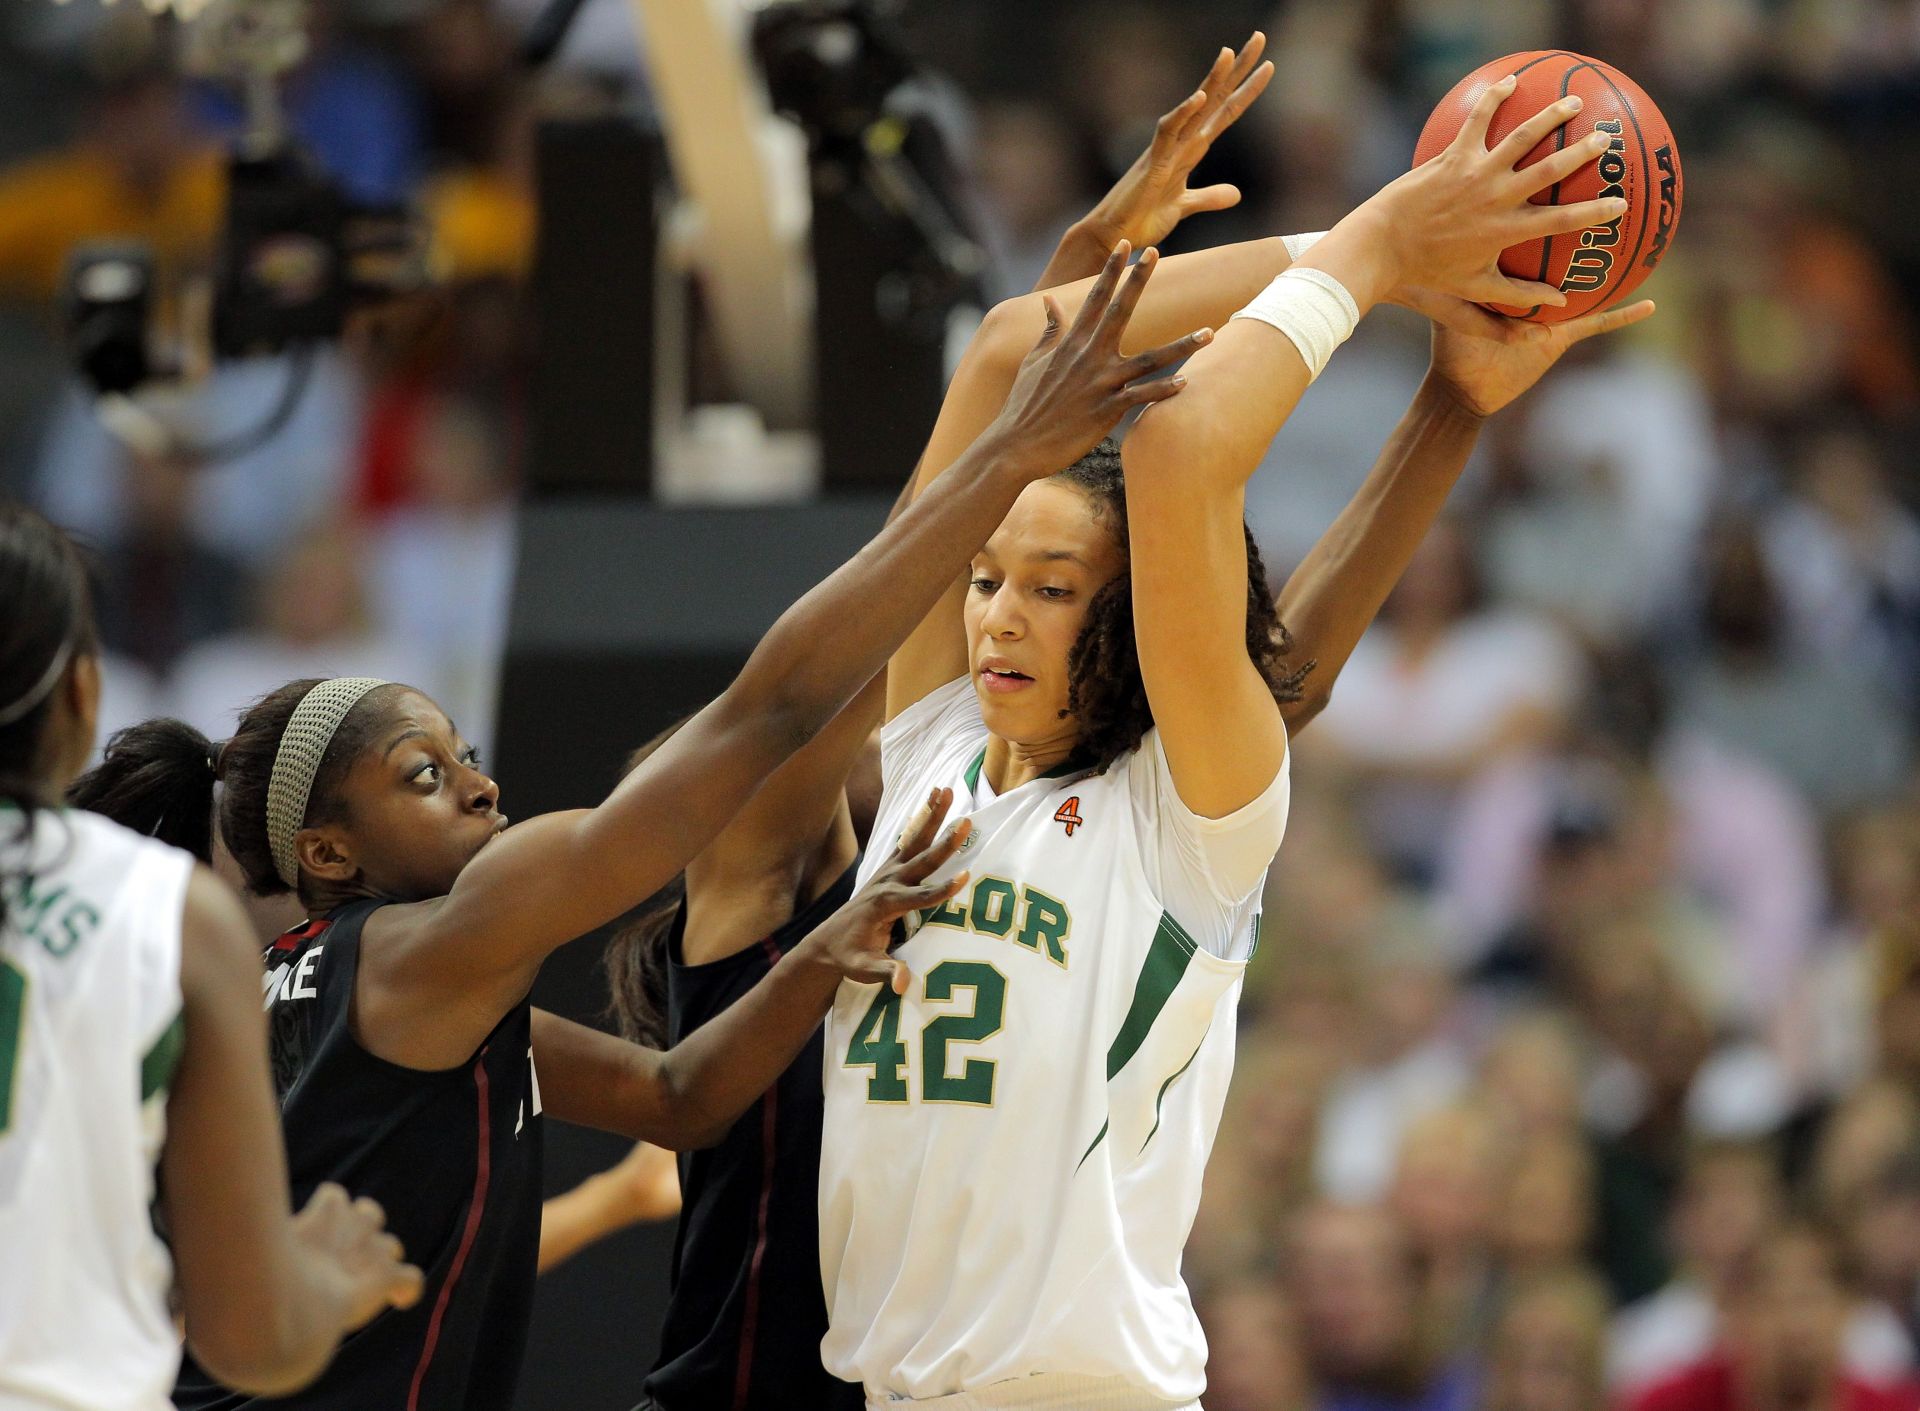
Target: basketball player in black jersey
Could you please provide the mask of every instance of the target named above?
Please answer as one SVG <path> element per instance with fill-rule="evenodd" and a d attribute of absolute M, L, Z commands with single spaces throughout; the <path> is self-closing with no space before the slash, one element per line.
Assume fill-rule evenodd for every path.
<path fill-rule="evenodd" d="M 1129 408 L 1178 393 L 1180 381 L 1155 376 L 1205 340 L 1197 335 L 1126 358 L 1119 343 L 1152 268 L 1128 271 L 1120 245 L 1070 326 L 1056 310 L 996 424 L 955 473 L 774 624 L 733 684 L 595 808 L 548 815 L 507 830 L 496 787 L 440 708 L 400 684 L 298 681 L 264 698 L 220 748 L 176 721 L 119 735 L 86 793 L 104 813 L 205 854 L 219 780 L 218 828 L 255 894 L 298 893 L 312 920 L 275 942 L 268 958 L 273 1045 L 295 1195 L 340 1175 L 379 1201 L 427 1280 L 418 1305 L 381 1316 L 346 1342 L 325 1377 L 283 1405 L 342 1411 L 507 1411 L 527 1332 L 538 1233 L 541 1113 L 678 1148 L 713 1139 L 780 1073 L 818 1025 L 842 975 L 903 985 L 906 974 L 885 952 L 892 918 L 931 899 L 922 882 L 959 836 L 931 847 L 932 821 L 885 879 L 842 907 L 724 1016 L 664 1055 L 530 1009 L 526 997 L 545 955 L 650 897 L 708 843 L 774 769 L 829 722 L 894 651 L 1025 486 L 1095 444 Z M 256 1404 L 187 1365 L 175 1398 L 188 1411 Z"/>

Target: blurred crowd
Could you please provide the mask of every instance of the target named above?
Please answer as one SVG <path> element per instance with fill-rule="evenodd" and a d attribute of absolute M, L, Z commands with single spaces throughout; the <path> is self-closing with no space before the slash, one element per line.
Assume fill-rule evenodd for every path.
<path fill-rule="evenodd" d="M 1244 1002 L 1240 1064 L 1186 1266 L 1213 1347 L 1208 1411 L 1917 1411 L 1920 1397 L 1920 230 L 1902 193 L 1920 186 L 1920 4 L 1913 0 L 1319 0 L 1010 5 L 994 0 L 915 0 L 899 16 L 909 40 L 943 69 L 999 295 L 1019 291 L 1222 45 L 1267 27 L 1277 80 L 1197 177 L 1238 182 L 1247 200 L 1178 232 L 1171 248 L 1325 227 L 1404 166 L 1429 106 L 1466 69 L 1509 51 L 1561 45 L 1614 61 L 1660 100 L 1681 141 L 1688 185 L 1679 239 L 1648 290 L 1662 312 L 1629 336 L 1587 344 L 1487 432 L 1468 478 L 1297 752 L 1295 805 Z M 557 69 L 531 80 L 512 57 L 532 3 L 336 0 L 290 90 L 295 127 L 350 189 L 422 210 L 446 281 L 441 295 L 365 327 L 321 361 L 287 430 L 265 448 L 212 461 L 126 451 L 62 374 L 46 311 L 66 251 L 90 237 L 140 235 L 171 262 L 204 262 L 219 217 L 219 143 L 237 119 L 232 94 L 173 74 L 134 17 L 18 3 L 1 19 L 0 158 L 0 478 L 100 544 L 114 718 L 170 709 L 218 732 L 226 711 L 292 675 L 341 669 L 406 677 L 448 699 L 467 734 L 485 740 L 512 568 L 511 504 L 523 443 L 531 124 L 543 110 L 646 101 L 626 5 L 593 4 Z M 1390 312 L 1370 320 L 1309 395 L 1249 493 L 1249 515 L 1277 573 L 1299 558 L 1364 476 L 1424 368 L 1424 330 Z M 231 367 L 165 411 L 202 446 L 239 433 L 288 373 L 269 363 Z"/>

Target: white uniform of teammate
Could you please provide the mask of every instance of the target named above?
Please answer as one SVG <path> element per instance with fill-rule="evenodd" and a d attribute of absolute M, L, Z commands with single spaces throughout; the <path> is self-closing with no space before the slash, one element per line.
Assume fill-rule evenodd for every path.
<path fill-rule="evenodd" d="M 187 855 L 83 811 L 36 812 L 30 843 L 16 843 L 19 814 L 0 806 L 0 875 L 6 878 L 6 923 L 0 931 L 0 1411 L 166 1411 L 181 1349 L 167 1306 L 172 1263 L 151 1225 L 155 1164 L 163 1141 L 165 1090 L 182 1045 L 180 967 L 182 913 L 192 862 Z M 30 883 L 19 881 L 30 848 Z"/>
<path fill-rule="evenodd" d="M 909 994 L 896 999 L 876 985 L 842 984 L 826 1029 L 821 1240 L 830 1329 L 822 1350 L 830 1371 L 867 1386 L 870 1404 L 949 1396 L 957 1407 L 1188 1408 L 1204 1389 L 1205 1344 L 1179 1270 L 1232 1068 L 1238 983 L 1258 936 L 1260 887 L 1284 831 L 1289 793 L 1286 764 L 1260 798 L 1225 820 L 1200 819 L 1179 800 L 1156 731 L 1104 773 L 1040 778 L 995 799 L 979 773 L 987 736 L 970 678 L 960 678 L 901 713 L 883 732 L 885 794 L 861 880 L 885 863 L 888 847 L 935 787 L 955 788 L 954 817 L 971 814 L 975 831 L 942 876 L 966 869 L 973 879 L 957 898 L 926 916 L 899 954 L 913 971 Z"/>

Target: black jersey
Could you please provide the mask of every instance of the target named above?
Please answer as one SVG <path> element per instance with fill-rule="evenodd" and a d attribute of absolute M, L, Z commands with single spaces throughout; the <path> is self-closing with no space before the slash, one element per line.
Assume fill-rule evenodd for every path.
<path fill-rule="evenodd" d="M 658 1361 L 644 1384 L 652 1405 L 667 1411 L 856 1411 L 865 1406 L 861 1389 L 832 1378 L 821 1365 L 820 1344 L 828 1327 L 820 1272 L 817 1205 L 822 1119 L 822 1033 L 818 1031 L 773 1087 L 713 1147 L 680 1156 L 683 1209 L 676 1236 L 671 1293 Z M 684 905 L 671 930 L 668 1010 L 669 1042 L 678 1042 L 743 996 L 792 948 L 852 895 L 855 869 L 851 868 L 771 937 L 730 957 L 696 967 L 681 963 Z"/>
<path fill-rule="evenodd" d="M 530 1321 L 541 1218 L 542 1121 L 531 1057 L 529 1005 L 517 1004 L 464 1064 L 442 1071 L 411 1070 L 372 1055 L 354 1039 L 349 1021 L 364 923 L 381 903 L 359 901 L 274 941 L 266 956 L 271 1045 L 296 1209 L 325 1180 L 381 1203 L 388 1226 L 426 1276 L 422 1298 L 408 1311 L 388 1310 L 346 1339 L 328 1370 L 309 1389 L 284 1399 L 252 1398 L 218 1386 L 188 1358 L 175 1391 L 176 1405 L 194 1411 L 273 1406 L 315 1411 L 506 1411 L 512 1403 Z"/>

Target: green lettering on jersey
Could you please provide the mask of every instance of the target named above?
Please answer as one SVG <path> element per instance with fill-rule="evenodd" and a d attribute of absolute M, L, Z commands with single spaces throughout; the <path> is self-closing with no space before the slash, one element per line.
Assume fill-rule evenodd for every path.
<path fill-rule="evenodd" d="M 4 1136 L 10 1127 L 20 1068 L 20 1055 L 23 1047 L 25 1006 L 28 988 L 28 978 L 25 972 L 11 961 L 0 956 L 0 1136 Z"/>
<path fill-rule="evenodd" d="M 948 1072 L 947 1047 L 948 1043 L 978 1043 L 1001 1031 L 1004 1019 L 1007 978 L 993 966 L 979 962 L 948 960 L 934 966 L 925 979 L 925 998 L 930 1002 L 952 1000 L 956 988 L 970 988 L 974 992 L 972 1013 L 943 1015 L 929 1022 L 922 1031 L 922 1100 L 989 1106 L 993 1104 L 996 1064 L 989 1060 L 968 1058 L 957 1075 Z"/>
<path fill-rule="evenodd" d="M 100 914 L 90 903 L 79 897 L 70 897 L 64 884 L 40 891 L 31 876 L 16 878 L 5 889 L 6 924 L 35 940 L 52 956 L 62 960 L 99 926 Z"/>
<path fill-rule="evenodd" d="M 844 1067 L 870 1067 L 874 1070 L 868 1084 L 868 1101 L 884 1103 L 906 1103 L 910 1096 L 902 1071 L 907 1061 L 906 1045 L 899 1040 L 901 1000 L 891 989 L 883 987 L 854 1030 Z"/>
<path fill-rule="evenodd" d="M 1025 912 L 1021 929 L 1016 939 L 1020 945 L 1037 951 L 1043 948 L 1051 961 L 1064 967 L 1067 963 L 1066 941 L 1072 931 L 1070 914 L 1065 904 L 1031 886 L 1023 887 Z"/>
<path fill-rule="evenodd" d="M 1004 937 L 1012 928 L 1017 908 L 1015 884 L 999 877 L 983 876 L 975 885 L 971 894 L 967 921 L 973 931 L 996 937 Z"/>
<path fill-rule="evenodd" d="M 964 930 L 967 926 L 967 912 L 951 898 L 936 908 L 922 912 L 924 925 L 944 926 Z"/>

